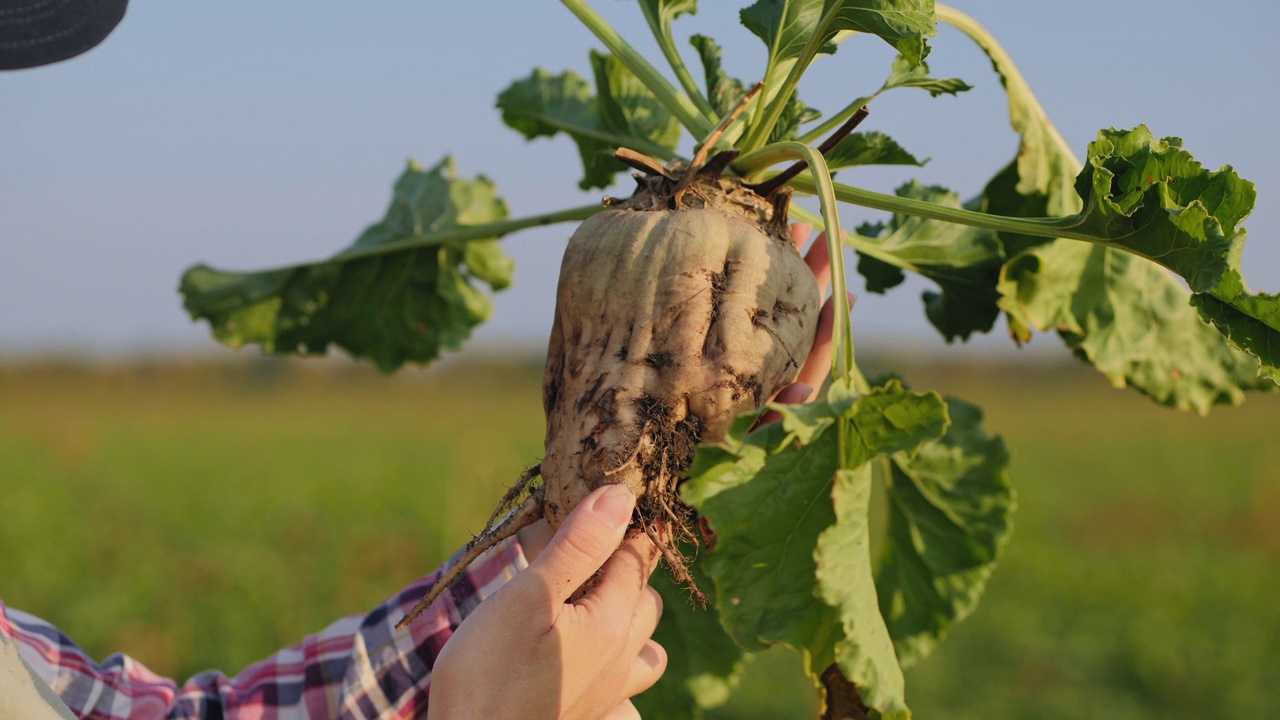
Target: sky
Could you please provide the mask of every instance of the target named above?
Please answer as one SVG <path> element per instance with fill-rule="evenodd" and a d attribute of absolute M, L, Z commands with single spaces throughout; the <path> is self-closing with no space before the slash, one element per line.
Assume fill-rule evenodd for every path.
<path fill-rule="evenodd" d="M 224 351 L 183 312 L 176 288 L 182 270 L 200 261 L 225 269 L 257 269 L 325 257 L 345 246 L 386 210 L 391 184 L 410 157 L 429 165 L 452 153 L 462 174 L 493 178 L 516 216 L 582 205 L 605 193 L 578 191 L 578 155 L 568 138 L 527 142 L 502 124 L 493 103 L 498 92 L 536 67 L 590 76 L 588 50 L 602 47 L 559 3 L 291 0 L 267 3 L 242 0 L 133 0 L 119 29 L 94 51 L 59 65 L 0 74 L 0 355 L 51 353 L 129 354 Z M 1280 58 L 1274 39 L 1280 8 L 1263 1 L 1077 0 L 1059 3 L 958 0 L 955 5 L 984 23 L 1007 48 L 1065 138 L 1080 156 L 1100 128 L 1147 124 L 1157 136 L 1176 135 L 1207 168 L 1229 163 L 1258 186 L 1258 207 L 1247 222 L 1246 276 L 1255 290 L 1280 291 L 1280 100 L 1274 90 Z M 963 35 L 942 26 L 929 59 L 935 77 L 961 77 L 976 88 L 956 98 L 931 99 L 926 93 L 901 89 L 877 101 L 864 128 L 888 133 L 918 157 L 932 158 L 924 168 L 844 171 L 840 180 L 887 193 L 912 176 L 972 196 L 1017 150 L 1000 85 L 984 56 Z M 494 315 L 475 337 L 479 345 L 537 347 L 549 334 L 559 258 L 572 227 L 557 226 L 512 235 L 505 245 L 518 264 L 515 285 L 497 296 Z M 875 37 L 858 37 L 817 61 L 799 91 L 806 103 L 831 111 L 880 86 L 894 53 Z M 855 312 L 855 338 L 888 346 L 908 344 L 930 353 L 946 347 L 924 318 L 919 294 L 929 283 L 914 280 L 882 297 L 861 293 Z M 736 22 L 742 2 L 703 0 L 697 17 L 677 20 L 676 35 L 709 34 L 724 46 L 727 71 L 750 81 L 759 77 L 765 61 L 764 45 Z M 657 65 L 662 61 L 635 2 L 593 0 L 594 7 Z M 1002 327 L 957 351 L 982 352 L 1011 347 Z M 849 227 L 880 214 L 842 205 L 842 225 Z M 1064 353 L 1050 337 L 1032 344 Z M 629 193 L 629 179 L 612 192 Z"/>

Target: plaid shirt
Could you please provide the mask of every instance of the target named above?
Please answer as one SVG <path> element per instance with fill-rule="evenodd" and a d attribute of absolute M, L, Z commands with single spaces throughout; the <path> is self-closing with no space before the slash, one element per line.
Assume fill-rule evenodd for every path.
<path fill-rule="evenodd" d="M 246 720 L 330 719 L 382 720 L 425 716 L 432 666 L 441 649 L 464 618 L 481 602 L 528 564 L 514 537 L 471 565 L 464 576 L 405 631 L 397 633 L 392 626 L 422 597 L 440 571 L 421 579 L 364 615 L 341 619 L 320 632 L 249 667 L 231 679 L 216 670 L 199 673 L 180 687 L 172 680 L 158 676 L 133 659 L 117 653 L 98 665 L 57 628 L 35 617 L 0 604 L 0 633 L 15 643 L 22 659 L 59 695 L 77 717 L 93 720 L 227 719 Z"/>

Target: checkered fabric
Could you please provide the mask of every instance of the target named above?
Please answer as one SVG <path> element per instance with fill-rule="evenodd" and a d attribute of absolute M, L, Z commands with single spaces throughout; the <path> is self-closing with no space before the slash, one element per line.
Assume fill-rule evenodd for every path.
<path fill-rule="evenodd" d="M 302 719 L 385 720 L 426 716 L 432 665 L 446 641 L 474 608 L 528 564 L 514 537 L 474 563 L 457 582 L 405 631 L 396 632 L 393 625 L 423 596 L 440 571 L 419 580 L 363 616 L 346 617 L 298 643 L 248 667 L 232 678 L 216 671 L 201 672 L 182 685 L 154 673 L 130 657 L 116 653 L 97 664 L 65 635 L 44 620 L 0 604 L 0 632 L 16 645 L 20 656 L 62 699 L 77 717 L 92 720 L 283 720 Z"/>

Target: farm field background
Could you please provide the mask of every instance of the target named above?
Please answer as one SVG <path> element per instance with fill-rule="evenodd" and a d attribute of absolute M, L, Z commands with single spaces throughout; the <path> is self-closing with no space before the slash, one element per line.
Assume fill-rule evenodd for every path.
<path fill-rule="evenodd" d="M 436 565 L 483 523 L 504 488 L 541 455 L 540 358 L 462 362 L 456 358 L 445 366 L 385 378 L 366 367 L 337 362 L 245 360 L 81 364 L 66 362 L 0 363 L 0 599 L 54 622 L 98 658 L 118 650 L 180 680 L 210 666 L 232 672 L 344 615 L 361 612 Z M 1013 454 L 1011 474 L 1019 495 L 1014 536 L 979 608 L 933 656 L 908 672 L 908 699 L 919 718 L 1280 718 L 1280 394 L 1259 396 L 1201 419 L 1164 409 L 1129 391 L 1115 391 L 1093 372 L 1074 365 L 906 365 L 894 362 L 913 386 L 961 396 L 986 408 L 988 429 L 1004 436 Z M 813 715 L 795 654 L 779 649 L 752 663 L 743 689 L 716 718 L 807 718 Z"/>

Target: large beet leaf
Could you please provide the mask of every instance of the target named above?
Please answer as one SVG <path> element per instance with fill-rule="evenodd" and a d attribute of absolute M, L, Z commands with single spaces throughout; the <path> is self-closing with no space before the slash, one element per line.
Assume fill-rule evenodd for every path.
<path fill-rule="evenodd" d="M 934 33 L 933 2 L 926 0 L 759 0 L 741 11 L 740 18 L 745 27 L 763 40 L 769 48 L 771 62 L 802 59 L 806 48 L 816 43 L 820 52 L 834 52 L 833 40 L 839 32 L 862 32 L 878 36 L 895 47 L 913 64 L 919 64 L 928 51 L 925 38 Z"/>
<path fill-rule="evenodd" d="M 1002 438 L 989 436 L 983 428 L 980 408 L 956 398 L 946 399 L 951 423 L 944 437 L 924 444 L 912 455 L 900 452 L 887 461 L 888 539 L 876 573 L 876 585 L 880 606 L 901 663 L 906 668 L 928 655 L 954 625 L 974 610 L 1010 534 L 1014 497 L 1007 473 L 1009 457 Z"/>
<path fill-rule="evenodd" d="M 608 187 L 626 167 L 613 156 L 618 147 L 625 147 L 665 160 L 675 159 L 674 149 L 680 138 L 680 125 L 632 72 L 613 56 L 593 51 L 590 56 L 597 90 L 593 93 L 588 82 L 570 70 L 555 76 L 538 68 L 528 77 L 512 84 L 498 96 L 497 103 L 505 123 L 529 139 L 554 136 L 562 131 L 576 142 L 585 174 L 579 184 L 584 189 Z"/>
<path fill-rule="evenodd" d="M 1093 145 L 1086 170 L 1054 127 L 1009 56 L 980 25 L 952 8 L 939 9 L 938 16 L 968 34 L 986 52 L 1007 91 L 1011 124 L 1020 135 L 1017 155 L 968 206 L 1001 216 L 1073 218 L 1061 223 L 1064 240 L 1008 231 L 997 233 L 1008 262 L 991 286 L 971 287 L 967 303 L 978 308 L 995 294 L 1016 340 L 1026 342 L 1035 330 L 1057 331 L 1078 358 L 1096 366 L 1115 386 L 1131 386 L 1163 404 L 1204 413 L 1216 403 L 1239 403 L 1245 390 L 1268 388 L 1258 377 L 1275 377 L 1280 345 L 1280 322 L 1275 296 L 1247 293 L 1236 264 L 1244 234 L 1237 226 L 1252 203 L 1252 186 L 1227 170 L 1215 174 L 1204 171 L 1173 141 L 1153 141 L 1143 127 L 1129 133 L 1105 131 Z M 1141 254 L 1185 274 L 1189 285 L 1207 290 L 1193 298 L 1173 277 L 1130 253 Z M 936 234 L 937 220 L 918 223 L 916 232 Z M 1204 320 L 1213 321 L 1230 341 L 1210 331 Z M 1188 305 L 1189 298 L 1200 311 L 1200 318 Z"/>
<path fill-rule="evenodd" d="M 722 444 L 700 447 L 683 496 L 706 518 L 715 534 L 715 548 L 704 564 L 714 582 L 721 621 L 742 647 L 756 651 L 781 642 L 803 650 L 807 671 L 817 682 L 832 667 L 856 689 L 862 701 L 885 717 L 907 717 L 901 675 L 889 633 L 879 612 L 872 572 L 867 521 L 870 476 L 866 465 L 872 458 L 911 450 L 941 434 L 947 423 L 945 407 L 938 395 L 909 393 L 895 382 L 852 401 L 833 397 L 807 406 L 779 408 L 784 419 L 746 437 L 752 417 L 736 424 Z"/>
<path fill-rule="evenodd" d="M 383 371 L 392 371 L 407 361 L 430 362 L 445 349 L 457 349 L 477 324 L 488 317 L 492 306 L 483 286 L 499 291 L 511 282 L 514 265 L 494 239 L 468 239 L 465 229 L 506 219 L 507 207 L 487 178 L 457 179 L 452 158 L 447 157 L 429 170 L 412 163 L 396 182 L 391 203 L 384 218 L 364 231 L 354 244 L 328 260 L 257 272 L 230 272 L 199 265 L 184 273 L 180 287 L 186 309 L 194 319 L 206 319 L 219 340 L 234 347 L 255 343 L 271 354 L 320 354 L 335 344 L 355 357 L 372 359 Z"/>

